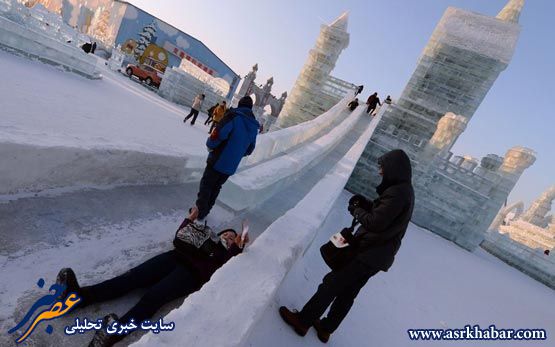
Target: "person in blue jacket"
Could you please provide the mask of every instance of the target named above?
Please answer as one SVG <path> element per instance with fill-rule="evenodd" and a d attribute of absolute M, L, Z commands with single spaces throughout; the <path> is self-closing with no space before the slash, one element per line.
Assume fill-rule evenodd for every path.
<path fill-rule="evenodd" d="M 205 219 L 214 205 L 222 186 L 230 176 L 235 173 L 240 162 L 243 157 L 251 154 L 255 148 L 257 135 L 261 124 L 256 120 L 252 111 L 253 101 L 248 95 L 239 100 L 238 107 L 230 109 L 219 124 L 211 133 L 206 143 L 209 153 L 205 170 L 201 179 L 195 207 L 191 208 L 191 216 L 197 225 L 206 225 Z"/>

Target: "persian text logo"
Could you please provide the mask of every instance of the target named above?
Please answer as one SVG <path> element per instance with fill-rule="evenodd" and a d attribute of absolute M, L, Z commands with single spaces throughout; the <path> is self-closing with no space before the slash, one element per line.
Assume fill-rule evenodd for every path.
<path fill-rule="evenodd" d="M 11 334 L 22 328 L 29 320 L 30 322 L 27 328 L 19 338 L 15 340 L 18 344 L 27 339 L 36 328 L 40 322 L 56 319 L 66 314 L 77 304 L 82 300 L 76 293 L 70 293 L 64 298 L 60 296 L 66 289 L 66 285 L 52 284 L 48 290 L 49 293 L 53 291 L 55 293 L 45 295 L 37 300 L 19 323 L 7 332 Z M 45 283 L 44 279 L 38 279 L 37 285 L 39 288 L 43 288 Z M 39 312 L 31 321 L 31 318 L 37 310 L 45 306 L 48 306 L 48 308 Z M 53 327 L 49 324 L 46 328 L 46 332 L 50 335 L 53 331 Z"/>

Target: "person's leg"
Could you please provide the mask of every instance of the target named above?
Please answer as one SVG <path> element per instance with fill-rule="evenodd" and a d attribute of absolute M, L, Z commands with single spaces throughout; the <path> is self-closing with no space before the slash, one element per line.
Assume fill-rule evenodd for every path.
<path fill-rule="evenodd" d="M 335 299 L 332 304 L 326 318 L 322 319 L 321 324 L 322 328 L 328 333 L 333 333 L 339 326 L 348 313 L 353 304 L 355 299 L 359 292 L 367 282 L 369 278 L 376 274 L 379 271 L 371 271 L 364 276 L 360 277 L 358 281 L 353 282 L 350 286 L 346 287 Z"/>
<path fill-rule="evenodd" d="M 223 185 L 227 180 L 230 176 L 216 171 L 218 177 L 217 178 L 214 182 L 214 184 L 212 188 L 211 193 L 210 199 L 208 203 L 208 212 L 205 214 L 208 214 L 212 208 L 215 204 L 215 203 Z"/>
<path fill-rule="evenodd" d="M 207 165 L 205 169 L 202 177 L 200 182 L 199 191 L 197 195 L 196 205 L 199 211 L 197 219 L 204 219 L 208 214 L 210 210 L 210 203 L 212 196 L 212 190 L 216 183 L 218 178 L 218 172 L 213 169 L 210 165 Z"/>
<path fill-rule="evenodd" d="M 362 265 L 357 261 L 353 261 L 338 271 L 332 271 L 324 277 L 316 292 L 299 313 L 300 320 L 307 326 L 311 326 L 315 320 L 321 317 L 329 306 L 339 294 L 340 294 L 347 288 L 349 288 L 360 281 L 360 278 L 365 276 L 367 272 Z"/>
<path fill-rule="evenodd" d="M 200 283 L 191 271 L 176 258 L 176 263 L 174 269 L 168 274 L 156 283 L 152 285 L 135 306 L 128 311 L 125 315 L 121 317 L 120 322 L 126 325 L 132 317 L 136 324 L 141 322 L 146 319 L 151 318 L 162 306 L 171 301 L 180 297 L 183 297 L 199 289 Z"/>
<path fill-rule="evenodd" d="M 188 115 L 185 117 L 184 122 L 190 118 L 193 114 L 194 113 L 194 109 L 191 109 Z"/>
<path fill-rule="evenodd" d="M 212 123 L 212 116 L 208 116 L 204 123 L 206 125 L 208 125 L 211 121 Z"/>
<path fill-rule="evenodd" d="M 149 286 L 157 282 L 171 272 L 175 266 L 175 255 L 173 250 L 156 256 L 148 260 L 123 274 L 111 279 L 98 284 L 82 288 L 83 296 L 83 304 L 87 305 L 92 303 L 110 300 L 121 296 L 135 289 Z"/>
<path fill-rule="evenodd" d="M 193 118 L 191 122 L 191 125 L 194 125 L 195 122 L 199 113 L 199 110 L 194 110 Z"/>

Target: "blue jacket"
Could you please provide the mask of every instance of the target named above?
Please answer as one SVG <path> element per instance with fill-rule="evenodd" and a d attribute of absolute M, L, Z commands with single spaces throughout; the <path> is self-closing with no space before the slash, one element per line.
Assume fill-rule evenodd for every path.
<path fill-rule="evenodd" d="M 207 164 L 212 166 L 215 170 L 224 174 L 231 175 L 235 173 L 240 162 L 243 157 L 251 154 L 255 147 L 256 139 L 260 126 L 251 109 L 242 107 L 240 108 L 230 109 L 208 138 L 206 144 L 210 152 L 208 157 Z"/>

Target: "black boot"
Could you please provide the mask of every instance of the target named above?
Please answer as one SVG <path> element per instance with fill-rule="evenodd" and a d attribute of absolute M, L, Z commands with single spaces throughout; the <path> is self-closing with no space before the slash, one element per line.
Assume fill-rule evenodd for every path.
<path fill-rule="evenodd" d="M 65 299 L 69 293 L 75 293 L 80 295 L 81 289 L 76 278 L 74 271 L 70 268 L 62 268 L 57 275 L 56 284 L 63 285 L 67 288 L 60 295 L 59 299 Z"/>
<path fill-rule="evenodd" d="M 279 313 L 284 322 L 291 326 L 296 333 L 301 336 L 305 336 L 310 327 L 311 326 L 305 326 L 301 321 L 299 317 L 299 313 L 294 311 L 289 310 L 286 306 L 281 306 L 279 309 Z"/>
<path fill-rule="evenodd" d="M 116 335 L 108 334 L 106 330 L 107 326 L 108 326 L 119 320 L 118 315 L 111 313 L 103 318 L 102 329 L 96 331 L 96 332 L 88 347 L 108 347 L 112 346 L 116 343 L 123 339 L 126 335 Z"/>

